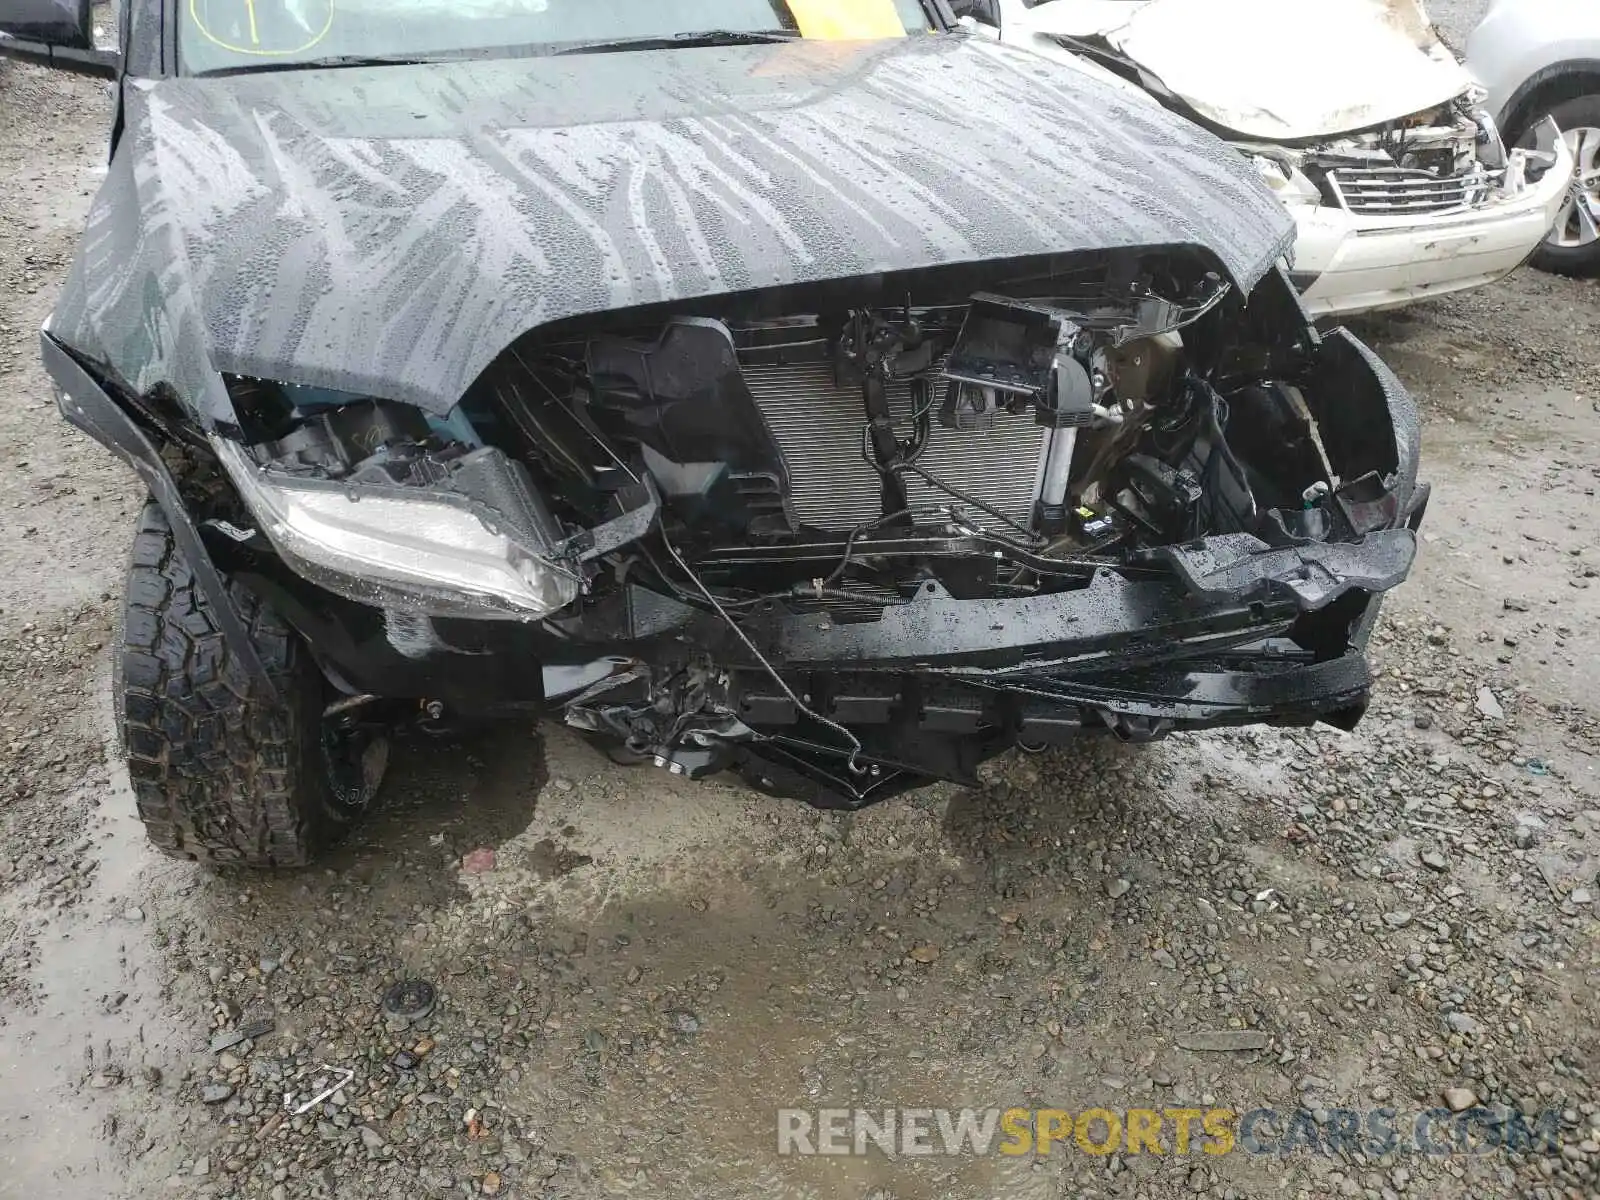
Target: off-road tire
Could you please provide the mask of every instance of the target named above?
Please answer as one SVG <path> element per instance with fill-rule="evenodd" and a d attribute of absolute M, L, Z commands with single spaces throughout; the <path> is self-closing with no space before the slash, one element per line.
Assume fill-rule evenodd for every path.
<path fill-rule="evenodd" d="M 328 739 L 322 716 L 327 686 L 301 640 L 271 609 L 245 587 L 230 583 L 230 594 L 278 694 L 275 698 L 251 682 L 231 650 L 174 537 L 163 510 L 151 499 L 140 514 L 133 543 L 114 686 L 118 728 L 140 818 L 152 843 L 167 854 L 208 863 L 272 867 L 304 865 L 345 834 L 377 790 L 372 769 L 352 771 Z"/>

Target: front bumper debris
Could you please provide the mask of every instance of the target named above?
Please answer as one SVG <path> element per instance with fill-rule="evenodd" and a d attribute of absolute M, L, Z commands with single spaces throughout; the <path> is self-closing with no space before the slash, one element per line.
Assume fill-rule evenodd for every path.
<path fill-rule="evenodd" d="M 1381 593 L 1404 579 L 1417 546 L 1410 526 L 1371 532 L 1357 544 L 1250 548 L 1237 536 L 1208 537 L 1177 551 L 1163 576 L 1139 579 L 1106 569 L 1074 592 L 1014 599 L 959 600 L 934 585 L 873 621 L 840 622 L 825 614 L 770 613 L 742 626 L 759 655 L 781 666 L 782 688 L 717 617 L 636 588 L 617 602 L 611 658 L 546 666 L 546 702 L 563 710 L 568 724 L 608 741 L 623 740 L 669 769 L 694 777 L 734 768 L 757 786 L 825 806 L 858 807 L 935 777 L 970 783 L 981 760 L 1014 745 L 1037 750 L 1095 733 L 1141 742 L 1175 732 L 1254 723 L 1353 727 L 1366 708 L 1371 682 L 1361 643 Z M 667 673 L 651 667 L 662 640 L 694 646 L 704 657 L 704 670 Z M 860 742 L 854 754 L 827 725 L 810 719 L 789 694 Z M 1420 502 L 1405 518 L 1412 526 L 1420 517 Z"/>
<path fill-rule="evenodd" d="M 1540 177 L 1510 195 L 1497 197 L 1465 210 L 1409 216 L 1354 212 L 1330 204 L 1290 206 L 1297 224 L 1293 274 L 1309 313 L 1318 317 L 1382 309 L 1491 283 L 1521 265 L 1541 244 L 1555 220 L 1566 195 L 1573 164 L 1570 150 L 1551 124 L 1540 136 L 1541 152 L 1554 155 L 1556 161 Z"/>
<path fill-rule="evenodd" d="M 1325 607 L 1354 586 L 1371 593 L 1382 593 L 1399 585 L 1407 576 L 1416 555 L 1415 533 L 1405 528 L 1371 532 L 1359 543 L 1315 542 L 1275 549 L 1251 534 L 1233 534 L 1206 539 L 1202 544 L 1162 547 L 1154 555 L 1173 568 L 1196 598 L 1206 602 L 1234 602 L 1257 595 L 1287 594 L 1305 610 L 1312 611 Z"/>

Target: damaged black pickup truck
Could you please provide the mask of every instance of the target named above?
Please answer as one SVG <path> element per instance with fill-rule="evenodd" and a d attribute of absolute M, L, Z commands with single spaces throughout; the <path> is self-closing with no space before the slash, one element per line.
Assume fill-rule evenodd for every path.
<path fill-rule="evenodd" d="M 117 77 L 113 154 L 42 349 L 66 418 L 133 463 L 152 493 L 134 534 L 116 698 L 140 816 L 161 849 L 215 862 L 299 864 L 335 838 L 372 802 L 395 725 L 522 712 L 551 714 L 624 758 L 695 777 L 732 769 L 757 789 L 852 808 L 935 779 L 966 781 L 985 757 L 1105 733 L 1133 741 L 1228 724 L 1357 723 L 1372 683 L 1363 653 L 1382 595 L 1408 574 L 1424 504 L 1414 406 L 1387 368 L 1343 330 L 1318 336 L 1286 279 L 1291 220 L 1244 160 L 1209 134 L 1054 62 L 956 33 L 947 7 L 881 0 L 897 25 L 879 36 L 821 41 L 773 0 L 635 4 L 512 3 L 470 17 L 420 4 L 329 8 L 321 41 L 257 0 L 250 35 L 276 38 L 277 58 L 174 0 L 131 0 L 118 56 L 97 56 L 57 0 L 0 0 L 13 51 Z"/>

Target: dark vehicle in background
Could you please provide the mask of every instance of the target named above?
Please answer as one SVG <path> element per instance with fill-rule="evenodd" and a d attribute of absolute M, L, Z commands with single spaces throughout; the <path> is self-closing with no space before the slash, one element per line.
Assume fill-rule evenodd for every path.
<path fill-rule="evenodd" d="M 140 817 L 163 850 L 216 862 L 299 864 L 337 837 L 372 802 L 397 723 L 530 712 L 556 715 L 617 754 L 692 776 L 733 769 L 758 789 L 856 808 L 931 779 L 968 780 L 985 756 L 1103 733 L 1134 741 L 1215 725 L 1357 723 L 1372 684 L 1363 651 L 1383 594 L 1408 574 L 1424 504 L 1414 407 L 1388 370 L 1348 333 L 1313 330 L 1280 263 L 1294 229 L 1251 165 L 1211 135 L 1084 72 L 957 32 L 943 3 L 510 3 L 490 7 L 130 0 L 115 56 L 89 50 L 85 10 L 41 0 L 0 0 L 8 51 L 116 79 L 110 169 L 41 347 L 63 414 L 133 464 L 152 493 L 134 533 L 116 699 Z"/>

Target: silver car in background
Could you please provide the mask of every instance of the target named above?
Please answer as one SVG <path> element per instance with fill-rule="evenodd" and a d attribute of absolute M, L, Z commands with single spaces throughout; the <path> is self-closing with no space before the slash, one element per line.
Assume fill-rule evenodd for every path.
<path fill-rule="evenodd" d="M 1591 0 L 1494 0 L 1486 17 L 1468 39 L 1466 63 L 1488 91 L 1487 107 L 1495 114 L 1508 144 L 1531 144 L 1532 132 L 1547 115 L 1560 127 L 1576 161 L 1570 192 L 1545 243 L 1532 259 L 1535 265 L 1550 271 L 1573 276 L 1600 276 L 1600 5 Z"/>

